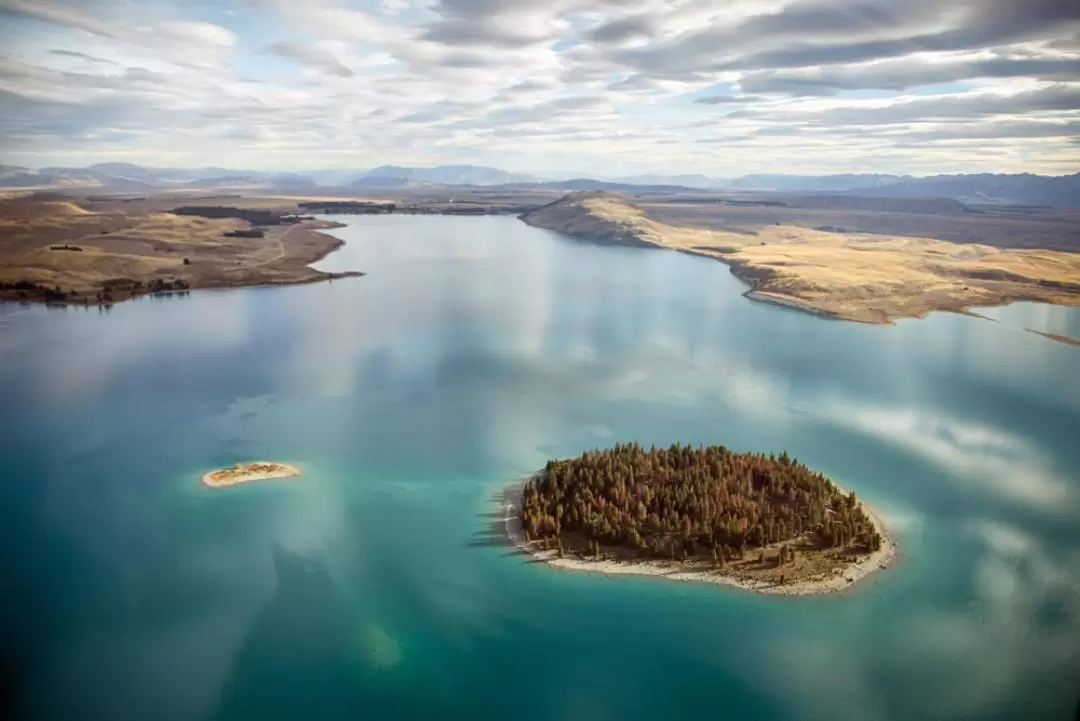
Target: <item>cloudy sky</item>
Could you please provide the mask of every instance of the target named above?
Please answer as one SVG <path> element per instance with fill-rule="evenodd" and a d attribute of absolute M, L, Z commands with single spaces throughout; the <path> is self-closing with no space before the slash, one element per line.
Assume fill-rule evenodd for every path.
<path fill-rule="evenodd" d="M 0 0 L 0 163 L 40 166 L 124 161 L 163 166 L 221 166 L 257 169 L 363 168 L 381 164 L 426 165 L 465 161 L 527 172 L 700 173 L 722 177 L 761 172 L 1034 172 L 1060 174 L 1080 171 L 1080 1 L 1055 0 Z"/>

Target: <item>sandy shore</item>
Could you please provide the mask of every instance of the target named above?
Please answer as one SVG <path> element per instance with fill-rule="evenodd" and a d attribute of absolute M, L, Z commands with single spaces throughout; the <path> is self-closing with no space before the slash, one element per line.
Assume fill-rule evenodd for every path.
<path fill-rule="evenodd" d="M 213 488 L 226 487 L 256 481 L 301 476 L 300 470 L 291 464 L 263 461 L 238 464 L 231 467 L 212 471 L 205 473 L 202 478 L 203 485 Z"/>
<path fill-rule="evenodd" d="M 558 551 L 537 549 L 532 545 L 525 542 L 520 517 L 517 512 L 523 505 L 522 498 L 524 487 L 535 475 L 510 485 L 504 490 L 501 502 L 503 507 L 505 532 L 512 543 L 537 559 L 555 568 L 616 575 L 639 575 L 657 577 L 675 581 L 699 582 L 730 586 L 749 591 L 786 596 L 820 595 L 841 592 L 877 570 L 885 568 L 896 558 L 897 548 L 882 516 L 866 502 L 859 502 L 882 538 L 881 548 L 845 568 L 826 574 L 788 582 L 783 585 L 732 575 L 723 575 L 701 563 L 692 565 L 659 560 L 628 562 L 611 560 L 593 561 L 570 557 L 558 558 Z M 837 486 L 843 494 L 848 492 Z"/>

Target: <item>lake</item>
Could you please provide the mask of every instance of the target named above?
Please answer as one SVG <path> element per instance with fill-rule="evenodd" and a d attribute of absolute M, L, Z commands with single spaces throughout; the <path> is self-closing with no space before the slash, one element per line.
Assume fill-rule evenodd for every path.
<path fill-rule="evenodd" d="M 106 309 L 0 306 L 0 420 L 4 674 L 18 690 L 18 717 L 56 720 L 503 719 L 1006 720 L 1072 718 L 1080 692 L 1080 349 L 1025 332 L 1024 327 L 1080 337 L 1080 310 L 1025 304 L 984 311 L 994 321 L 946 313 L 885 327 L 842 323 L 748 301 L 742 284 L 719 262 L 672 252 L 582 244 L 504 217 L 334 216 L 349 226 L 332 232 L 349 243 L 317 266 L 327 270 L 364 270 L 368 276 L 306 286 L 193 292 L 187 297 L 146 298 Z M 551 459 L 629 440 L 649 444 L 720 443 L 736 450 L 788 452 L 873 503 L 887 518 L 901 549 L 898 563 L 839 596 L 768 598 L 724 587 L 566 572 L 529 562 L 503 545 L 494 493 Z M 305 477 L 213 491 L 202 488 L 199 476 L 214 467 L 260 459 L 296 462 Z"/>

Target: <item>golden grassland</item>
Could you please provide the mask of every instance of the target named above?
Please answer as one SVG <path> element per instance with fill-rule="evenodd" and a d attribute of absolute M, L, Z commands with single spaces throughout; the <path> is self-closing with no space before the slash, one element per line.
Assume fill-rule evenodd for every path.
<path fill-rule="evenodd" d="M 181 281 L 190 288 L 311 282 L 331 277 L 307 266 L 341 245 L 341 241 L 315 231 L 330 224 L 315 222 L 267 227 L 264 238 L 225 237 L 226 232 L 250 227 L 247 221 L 176 215 L 151 207 L 108 208 L 99 212 L 72 201 L 11 197 L 0 202 L 0 282 L 31 282 L 58 289 L 71 296 L 63 302 L 96 303 L 103 288 L 112 287 L 111 300 L 121 300 L 139 293 L 123 291 L 122 282 Z M 40 300 L 31 293 L 4 290 L 0 298 Z"/>
<path fill-rule="evenodd" d="M 897 318 L 920 317 L 937 310 L 962 312 L 971 307 L 1000 305 L 1017 299 L 1080 306 L 1080 254 L 1045 250 L 1008 250 L 980 244 L 961 244 L 922 238 L 834 233 L 789 226 L 765 226 L 753 234 L 680 227 L 656 221 L 624 198 L 607 194 L 577 193 L 524 216 L 526 222 L 577 237 L 602 242 L 652 245 L 715 258 L 729 264 L 736 275 L 752 284 L 748 297 L 841 319 L 872 323 L 888 323 Z"/>

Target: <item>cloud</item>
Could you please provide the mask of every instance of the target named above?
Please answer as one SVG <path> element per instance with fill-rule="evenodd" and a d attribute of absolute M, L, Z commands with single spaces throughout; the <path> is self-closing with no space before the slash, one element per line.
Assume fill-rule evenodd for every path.
<path fill-rule="evenodd" d="M 879 2 L 827 0 L 791 3 L 777 12 L 754 16 L 734 25 L 718 23 L 690 33 L 685 33 L 651 46 L 616 53 L 614 60 L 643 72 L 688 73 L 704 71 L 749 70 L 860 62 L 932 51 L 958 51 L 1056 37 L 1080 22 L 1080 12 L 1062 0 L 1036 0 L 1020 9 L 1012 0 L 968 0 L 964 3 L 943 5 L 932 0 L 915 0 L 885 7 Z"/>
<path fill-rule="evenodd" d="M 268 49 L 270 53 L 292 60 L 301 66 L 316 70 L 320 72 L 339 77 L 352 77 L 354 73 L 329 51 L 321 47 L 295 42 L 280 42 L 273 45 Z"/>
<path fill-rule="evenodd" d="M 206 22 L 182 21 L 171 21 L 160 24 L 159 33 L 164 36 L 182 42 L 191 42 L 199 45 L 215 47 L 226 49 L 234 46 L 237 41 L 236 36 L 229 30 L 221 26 Z"/>
<path fill-rule="evenodd" d="M 742 104 L 755 102 L 760 99 L 756 96 L 744 95 L 742 96 L 717 96 L 699 97 L 694 102 L 698 104 L 718 105 L 721 104 Z"/>
<path fill-rule="evenodd" d="M 50 53 L 58 56 L 75 58 L 87 61 L 88 62 L 115 65 L 115 62 L 105 59 L 96 57 L 80 52 L 61 49 L 54 49 L 50 51 Z"/>
<path fill-rule="evenodd" d="M 391 15 L 397 15 L 409 9 L 412 4 L 412 0 L 381 0 L 380 6 L 384 14 Z"/>
<path fill-rule="evenodd" d="M 1029 120 L 980 123 L 976 122 L 952 123 L 928 130 L 911 130 L 905 128 L 902 132 L 903 141 L 913 143 L 959 140 L 995 140 L 1033 138 L 1080 138 L 1080 121 L 1050 120 Z M 865 134 L 867 130 L 863 128 L 857 132 Z"/>
<path fill-rule="evenodd" d="M 1080 77 L 1080 57 L 1010 57 L 937 60 L 931 59 L 920 61 L 917 57 L 866 64 L 831 67 L 816 67 L 802 70 L 770 71 L 748 74 L 739 81 L 740 87 L 747 92 L 821 95 L 838 93 L 847 90 L 873 89 L 904 90 L 919 86 L 966 81 L 982 78 L 1017 78 L 1028 77 L 1041 80 L 1064 81 Z"/>
<path fill-rule="evenodd" d="M 1074 157 L 1080 18 L 1070 3 L 1034 0 L 1018 10 L 1013 0 L 883 3 L 866 0 L 746 0 L 683 2 L 652 0 L 245 0 L 244 13 L 227 16 L 150 0 L 129 0 L 123 6 L 103 0 L 0 0 L 0 90 L 23 99 L 0 108 L 0 124 L 21 134 L 0 138 L 4 156 L 31 167 L 46 147 L 49 161 L 80 146 L 91 160 L 177 157 L 180 152 L 220 165 L 223 151 L 251 169 L 302 162 L 420 164 L 455 162 L 502 164 L 523 172 L 559 171 L 561 164 L 592 164 L 616 175 L 663 172 L 709 174 L 721 163 L 730 175 L 764 170 L 802 172 L 958 172 L 978 170 L 1061 172 Z M 55 108 L 67 103 L 94 109 L 78 117 L 59 120 Z M 978 139 L 995 139 L 991 153 L 973 151 Z M 267 57 L 283 58 L 304 72 L 292 73 Z M 693 123 L 692 110 L 717 117 L 705 124 Z"/>
<path fill-rule="evenodd" d="M 1036 543 L 1033 538 L 1017 528 L 1002 522 L 986 519 L 979 519 L 968 524 L 968 529 L 983 540 L 993 551 L 1000 555 L 1014 559 L 1019 558 L 1036 550 Z"/>
<path fill-rule="evenodd" d="M 941 467 L 960 479 L 1012 501 L 1022 503 L 1039 510 L 1063 513 L 1074 507 L 1076 499 L 1067 482 L 1045 465 L 1038 448 L 1028 441 L 999 428 L 979 422 L 962 419 L 928 409 L 859 406 L 838 400 L 822 403 L 814 412 L 821 417 L 900 447 L 933 465 Z"/>
<path fill-rule="evenodd" d="M 91 34 L 110 38 L 119 37 L 122 33 L 121 28 L 94 15 L 73 6 L 59 3 L 52 0 L 0 0 L 0 15 L 4 14 L 19 15 L 50 23 L 84 31 Z"/>
<path fill-rule="evenodd" d="M 800 113 L 779 111 L 773 115 L 762 115 L 771 119 L 788 121 L 800 119 L 812 124 L 830 126 L 908 123 L 937 119 L 970 120 L 976 118 L 1000 115 L 1022 115 L 1040 111 L 1072 111 L 1080 109 L 1080 84 L 1056 84 L 1036 89 L 1010 94 L 988 92 L 909 99 L 880 104 L 853 105 Z"/>
<path fill-rule="evenodd" d="M 630 16 L 604 23 L 592 30 L 589 35 L 591 39 L 601 43 L 620 42 L 641 38 L 647 38 L 653 35 L 657 29 L 654 19 L 648 16 Z"/>

